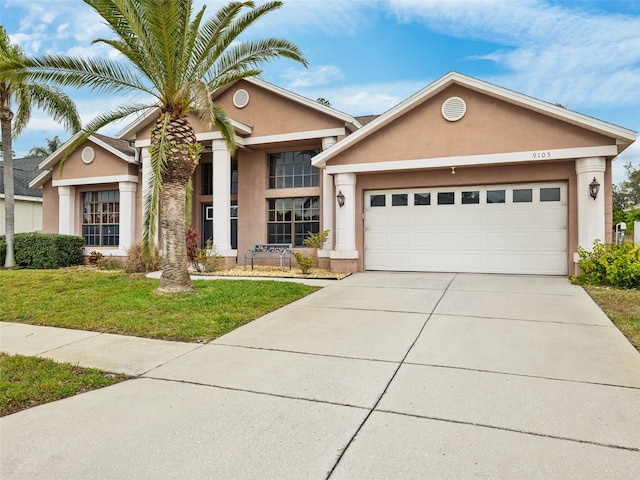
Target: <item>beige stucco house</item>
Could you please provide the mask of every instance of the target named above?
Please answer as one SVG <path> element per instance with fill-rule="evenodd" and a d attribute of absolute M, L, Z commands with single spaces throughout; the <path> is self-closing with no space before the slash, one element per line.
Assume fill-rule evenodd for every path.
<path fill-rule="evenodd" d="M 335 271 L 442 271 L 564 275 L 575 272 L 576 247 L 590 248 L 595 239 L 611 240 L 611 162 L 636 139 L 636 132 L 457 73 L 449 73 L 379 117 L 356 118 L 258 79 L 242 80 L 216 93 L 216 100 L 233 120 L 237 139 L 237 151 L 232 158 L 219 132 L 208 130 L 192 118 L 204 154 L 194 176 L 192 223 L 205 239 L 210 237 L 228 267 L 243 262 L 243 251 L 257 243 L 291 243 L 300 249 L 307 231 L 330 230 L 330 239 L 319 253 L 322 263 Z M 58 166 L 64 147 L 39 165 L 45 171 L 31 186 L 44 189 L 44 231 L 84 235 L 89 250 L 120 256 L 141 237 L 141 196 L 147 180 L 150 129 L 158 113 L 152 111 L 125 130 L 117 140 L 95 134 L 69 158 L 61 175 Z"/>

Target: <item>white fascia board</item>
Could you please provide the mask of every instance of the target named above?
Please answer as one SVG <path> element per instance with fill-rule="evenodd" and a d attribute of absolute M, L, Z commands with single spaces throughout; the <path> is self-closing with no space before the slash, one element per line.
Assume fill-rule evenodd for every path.
<path fill-rule="evenodd" d="M 116 149 L 92 135 L 87 139 L 123 160 L 127 161 L 129 163 L 137 163 L 134 156 L 130 156 Z"/>
<path fill-rule="evenodd" d="M 117 139 L 129 140 L 133 140 L 132 136 L 135 132 L 139 130 L 140 126 L 149 123 L 152 118 L 157 115 L 161 108 L 155 107 L 150 107 L 149 111 L 143 115 L 137 118 L 133 121 L 121 131 L 118 135 Z"/>
<path fill-rule="evenodd" d="M 24 201 L 38 203 L 42 203 L 42 197 L 35 197 L 19 195 L 14 195 L 14 201 Z M 6 198 L 4 193 L 0 193 L 0 199 L 4 199 Z"/>
<path fill-rule="evenodd" d="M 309 131 L 293 132 L 282 134 L 271 135 L 255 137 L 250 137 L 242 139 L 238 139 L 238 144 L 245 146 L 253 146 L 262 144 L 277 143 L 292 141 L 307 140 L 346 135 L 346 127 L 338 127 L 338 128 L 315 130 Z"/>
<path fill-rule="evenodd" d="M 352 173 L 363 173 L 408 170 L 431 169 L 438 168 L 492 165 L 496 164 L 544 162 L 579 158 L 598 157 L 609 157 L 617 155 L 617 148 L 614 144 L 605 146 L 572 148 L 566 149 L 555 149 L 540 151 L 529 151 L 463 156 L 429 158 L 343 165 L 326 166 L 327 174 Z"/>
<path fill-rule="evenodd" d="M 64 153 L 67 147 L 81 135 L 81 132 L 79 132 L 74 135 L 62 145 L 54 152 L 42 161 L 39 165 L 39 170 L 47 170 L 52 168 L 60 160 Z"/>
<path fill-rule="evenodd" d="M 128 182 L 138 183 L 138 177 L 131 175 L 115 175 L 113 176 L 93 177 L 77 178 L 61 179 L 52 181 L 52 185 L 55 187 L 64 186 L 76 186 L 89 185 L 113 183 Z"/>
<path fill-rule="evenodd" d="M 278 86 L 265 81 L 256 77 L 251 77 L 243 79 L 246 81 L 260 87 L 273 92 L 291 100 L 302 104 L 313 109 L 321 112 L 345 122 L 346 126 L 351 126 L 350 130 L 356 130 L 363 127 L 354 117 L 345 113 L 324 105 Z"/>
<path fill-rule="evenodd" d="M 80 132 L 78 132 L 53 153 L 39 164 L 39 170 L 50 170 L 54 165 L 60 161 L 67 147 L 80 136 Z M 86 140 L 88 140 L 129 163 L 137 163 L 135 160 L 135 156 L 129 156 L 105 143 L 96 137 L 92 135 Z"/>
<path fill-rule="evenodd" d="M 637 132 L 605 122 L 517 92 L 455 72 L 450 72 L 398 104 L 362 128 L 312 159 L 312 164 L 317 167 L 324 167 L 326 162 L 359 141 L 375 132 L 446 88 L 455 83 L 465 87 L 522 107 L 531 110 L 539 112 L 581 127 L 622 141 L 622 148 L 618 149 L 616 155 L 629 145 L 635 141 Z"/>
<path fill-rule="evenodd" d="M 336 128 L 309 131 L 293 132 L 289 133 L 245 138 L 241 137 L 236 137 L 236 144 L 242 147 L 260 145 L 264 144 L 279 143 L 291 141 L 308 140 L 345 135 L 346 131 L 346 127 L 340 127 Z M 219 130 L 212 132 L 203 132 L 195 136 L 198 141 L 214 140 L 223 138 Z M 150 146 L 150 139 L 136 141 L 135 146 L 143 148 Z"/>
<path fill-rule="evenodd" d="M 50 177 L 52 172 L 49 170 L 43 172 L 35 178 L 29 183 L 29 188 L 42 188 L 44 184 Z"/>

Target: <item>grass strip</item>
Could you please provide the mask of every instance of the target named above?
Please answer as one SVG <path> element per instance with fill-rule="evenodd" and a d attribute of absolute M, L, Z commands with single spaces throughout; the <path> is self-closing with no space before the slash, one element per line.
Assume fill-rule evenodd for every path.
<path fill-rule="evenodd" d="M 609 287 L 584 285 L 583 287 L 588 293 L 633 345 L 640 351 L 640 290 L 628 290 Z"/>
<path fill-rule="evenodd" d="M 112 333 L 159 339 L 186 341 L 209 341 L 274 310 L 312 293 L 318 288 L 296 283 L 269 281 L 231 280 L 195 281 L 196 294 L 157 294 L 159 280 L 146 278 L 140 275 L 77 268 L 56 270 L 0 270 L 0 320 L 5 321 Z"/>
<path fill-rule="evenodd" d="M 8 415 L 31 407 L 58 400 L 81 393 L 112 385 L 127 379 L 122 375 L 111 375 L 96 369 L 86 369 L 66 363 L 57 363 L 49 359 L 17 355 L 11 356 L 0 351 L 0 416 Z"/>

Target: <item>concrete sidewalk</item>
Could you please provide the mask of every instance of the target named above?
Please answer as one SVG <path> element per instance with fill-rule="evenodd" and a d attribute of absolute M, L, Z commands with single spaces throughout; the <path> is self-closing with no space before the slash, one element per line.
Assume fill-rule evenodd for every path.
<path fill-rule="evenodd" d="M 296 479 L 525 478 L 636 479 L 640 474 L 640 355 L 582 290 L 561 278 L 454 274 L 367 273 L 353 275 L 205 345 L 166 342 L 13 324 L 0 325 L 0 349 L 13 353 L 36 354 L 138 376 L 134 380 L 1 418 L 1 474 L 2 479 L 43 478 L 163 478 Z"/>

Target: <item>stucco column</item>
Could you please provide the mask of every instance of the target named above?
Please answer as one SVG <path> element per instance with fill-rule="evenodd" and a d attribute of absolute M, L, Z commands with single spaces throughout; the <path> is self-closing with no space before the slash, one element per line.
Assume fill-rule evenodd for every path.
<path fill-rule="evenodd" d="M 135 243 L 135 228 L 136 206 L 136 199 L 137 183 L 125 181 L 119 183 L 119 190 L 120 204 L 119 217 L 120 221 L 119 228 L 119 242 L 120 248 L 127 250 Z"/>
<path fill-rule="evenodd" d="M 605 241 L 605 181 L 604 174 L 606 167 L 606 161 L 604 157 L 592 157 L 588 158 L 581 158 L 576 160 L 577 185 L 578 235 L 578 245 L 582 247 L 586 250 L 591 251 L 595 240 Z M 600 192 L 595 200 L 590 196 L 589 187 L 594 178 L 600 183 Z"/>
<path fill-rule="evenodd" d="M 319 257 L 328 257 L 333 247 L 334 227 L 334 220 L 333 216 L 335 199 L 334 182 L 332 176 L 326 172 L 326 168 L 322 168 L 322 175 L 323 182 L 322 187 L 322 230 L 329 230 L 329 236 L 327 241 L 323 244 L 323 248 L 317 252 Z M 337 143 L 337 137 L 324 137 L 322 140 L 322 150 L 326 150 Z"/>
<path fill-rule="evenodd" d="M 220 139 L 212 140 L 213 161 L 212 159 L 213 183 L 213 243 L 216 248 L 218 254 L 224 257 L 235 257 L 237 252 L 231 248 L 230 221 L 230 202 L 231 156 L 224 140 Z"/>
<path fill-rule="evenodd" d="M 335 223 L 336 227 L 336 243 L 335 248 L 331 253 L 329 257 L 339 259 L 351 259 L 358 258 L 358 254 L 355 243 L 355 216 L 356 200 L 355 195 L 356 175 L 353 173 L 342 173 L 334 175 L 335 190 L 344 196 L 344 206 L 336 206 L 336 218 Z M 334 196 L 333 201 L 337 201 Z"/>
<path fill-rule="evenodd" d="M 72 186 L 59 186 L 58 189 L 59 213 L 59 234 L 75 235 L 75 199 L 76 187 Z"/>

